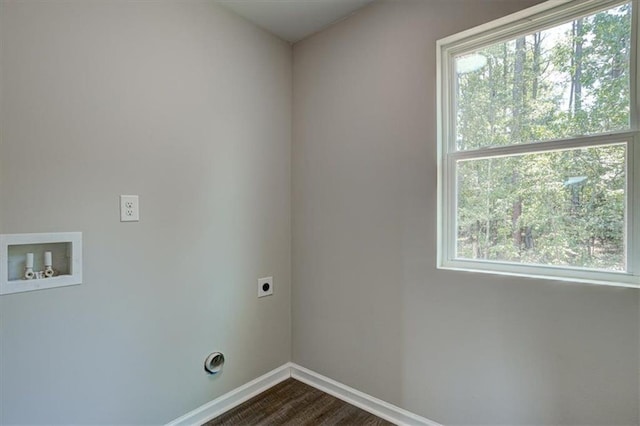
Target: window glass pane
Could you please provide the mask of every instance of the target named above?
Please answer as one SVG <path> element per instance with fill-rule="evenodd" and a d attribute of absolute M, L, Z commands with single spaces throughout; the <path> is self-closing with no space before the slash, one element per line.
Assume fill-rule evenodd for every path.
<path fill-rule="evenodd" d="M 457 258 L 514 262 L 532 264 L 594 268 L 611 271 L 625 271 L 625 233 L 626 143 L 577 149 L 485 159 L 461 160 L 457 162 Z"/>
<path fill-rule="evenodd" d="M 456 145 L 458 150 L 541 141 L 630 129 L 631 4 L 625 4 L 565 24 L 483 48 L 475 52 L 455 57 L 453 79 L 455 94 Z"/>

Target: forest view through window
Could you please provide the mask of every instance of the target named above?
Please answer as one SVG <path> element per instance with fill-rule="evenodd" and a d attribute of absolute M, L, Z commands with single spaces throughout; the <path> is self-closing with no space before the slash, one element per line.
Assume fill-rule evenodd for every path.
<path fill-rule="evenodd" d="M 491 40 L 471 49 L 461 43 L 443 47 L 446 76 L 442 90 L 447 92 L 448 105 L 440 104 L 444 111 L 441 145 L 443 168 L 441 187 L 444 192 L 442 231 L 446 259 L 488 264 L 497 263 L 627 273 L 637 276 L 629 250 L 637 239 L 630 225 L 638 213 L 633 211 L 633 186 L 628 178 L 634 173 L 633 146 L 638 144 L 634 75 L 635 47 L 634 2 L 599 2 L 606 7 L 599 10 L 597 1 L 586 13 L 577 13 L 563 21 L 543 22 L 534 30 L 506 39 Z"/>

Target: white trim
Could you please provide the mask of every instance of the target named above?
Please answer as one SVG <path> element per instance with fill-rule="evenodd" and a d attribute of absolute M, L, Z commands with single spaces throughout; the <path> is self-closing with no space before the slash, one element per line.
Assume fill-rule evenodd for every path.
<path fill-rule="evenodd" d="M 585 136 L 566 139 L 524 143 L 500 146 L 494 146 L 462 151 L 458 151 L 449 153 L 449 157 L 456 161 L 461 160 L 494 158 L 523 155 L 552 152 L 557 151 L 598 147 L 614 144 L 630 144 L 634 143 L 634 138 L 637 132 L 620 132 L 590 136 Z"/>
<path fill-rule="evenodd" d="M 291 377 L 364 410 L 381 418 L 398 425 L 442 426 L 442 425 L 384 401 L 371 396 L 334 380 L 293 363 L 291 365 Z"/>
<path fill-rule="evenodd" d="M 168 423 L 167 426 L 201 425 L 263 392 L 281 382 L 291 377 L 289 362 L 233 390 Z"/>
<path fill-rule="evenodd" d="M 603 271 L 551 266 L 543 266 L 523 264 L 510 264 L 505 262 L 485 261 L 463 260 L 450 260 L 445 264 L 437 267 L 439 269 L 475 273 L 490 274 L 512 276 L 527 278 L 552 280 L 559 282 L 565 282 L 619 287 L 632 288 L 640 288 L 640 280 L 635 276 L 628 273 L 602 272 Z"/>
<path fill-rule="evenodd" d="M 442 426 L 442 425 L 362 392 L 294 363 L 289 362 L 221 396 L 170 422 L 165 426 L 182 426 L 201 425 L 291 377 L 381 418 L 400 426 Z"/>
<path fill-rule="evenodd" d="M 457 54 L 478 49 L 487 45 L 515 38 L 528 33 L 553 27 L 579 17 L 596 13 L 624 3 L 638 1 L 636 0 L 549 0 L 537 5 L 444 38 L 437 41 L 438 44 L 446 45 L 448 50 L 453 54 Z M 455 46 L 449 49 L 450 44 Z"/>
<path fill-rule="evenodd" d="M 637 182 L 640 177 L 640 135 L 636 134 L 628 150 L 628 163 L 634 166 L 627 169 L 628 179 L 628 185 L 627 189 L 629 196 L 626 207 L 628 220 L 627 251 L 627 268 L 636 275 L 640 276 L 640 234 L 640 208 L 631 208 L 632 203 L 640 202 L 640 186 Z M 632 29 L 637 29 L 632 34 L 631 52 L 636 54 L 636 60 L 631 62 L 630 76 L 631 80 L 630 94 L 635 94 L 635 102 L 631 102 L 631 124 L 633 129 L 640 130 L 640 85 L 639 81 L 640 77 L 640 13 L 638 9 L 640 5 L 639 0 L 633 0 L 632 7 Z"/>
<path fill-rule="evenodd" d="M 437 45 L 444 45 L 458 42 L 465 39 L 470 38 L 478 34 L 491 31 L 504 26 L 520 21 L 528 21 L 531 17 L 570 2 L 572 0 L 561 0 L 553 1 L 549 0 L 533 6 L 480 25 L 452 35 L 448 36 L 437 41 Z"/>

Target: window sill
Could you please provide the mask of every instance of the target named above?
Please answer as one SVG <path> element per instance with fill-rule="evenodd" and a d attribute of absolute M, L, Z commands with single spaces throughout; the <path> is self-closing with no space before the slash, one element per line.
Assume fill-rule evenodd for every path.
<path fill-rule="evenodd" d="M 609 272 L 598 270 L 586 270 L 582 268 L 559 267 L 549 266 L 526 265 L 502 262 L 486 261 L 482 262 L 456 259 L 438 263 L 438 269 L 487 274 L 501 275 L 526 278 L 596 285 L 630 288 L 640 288 L 640 277 L 629 273 L 619 272 Z"/>

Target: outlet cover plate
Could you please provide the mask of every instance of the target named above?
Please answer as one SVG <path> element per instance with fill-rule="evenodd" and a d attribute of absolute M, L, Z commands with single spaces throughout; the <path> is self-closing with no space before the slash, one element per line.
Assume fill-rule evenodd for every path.
<path fill-rule="evenodd" d="M 120 195 L 120 222 L 135 222 L 139 221 L 139 195 Z"/>
<path fill-rule="evenodd" d="M 273 277 L 266 277 L 258 279 L 258 298 L 265 297 L 273 294 Z"/>

